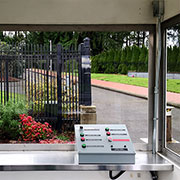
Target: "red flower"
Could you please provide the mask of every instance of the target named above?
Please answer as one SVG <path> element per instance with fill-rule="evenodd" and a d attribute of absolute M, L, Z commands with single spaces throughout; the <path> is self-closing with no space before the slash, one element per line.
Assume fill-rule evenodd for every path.
<path fill-rule="evenodd" d="M 26 115 L 24 114 L 20 114 L 19 116 L 22 121 Z"/>
<path fill-rule="evenodd" d="M 37 136 L 41 134 L 39 132 L 34 135 Z"/>
<path fill-rule="evenodd" d="M 35 129 L 36 127 L 36 125 L 32 125 L 32 129 Z"/>
<path fill-rule="evenodd" d="M 49 139 L 53 138 L 54 134 L 51 132 L 53 132 L 51 128 L 50 127 L 49 123 L 46 122 L 43 124 L 39 122 L 36 122 L 31 116 L 21 115 L 20 116 L 20 117 L 22 121 L 20 122 L 21 124 L 21 134 L 22 140 L 27 141 L 36 141 L 40 142 L 42 140 L 47 140 L 48 144 L 49 142 L 50 144 Z"/>
<path fill-rule="evenodd" d="M 31 115 L 30 117 L 29 115 L 27 118 L 28 121 L 31 121 L 32 119 Z"/>
<path fill-rule="evenodd" d="M 48 126 L 49 126 L 49 123 L 45 122 L 44 124 Z"/>
<path fill-rule="evenodd" d="M 31 126 L 31 123 L 28 123 L 27 126 Z"/>
<path fill-rule="evenodd" d="M 22 122 L 25 123 L 27 122 L 27 119 L 23 119 Z"/>

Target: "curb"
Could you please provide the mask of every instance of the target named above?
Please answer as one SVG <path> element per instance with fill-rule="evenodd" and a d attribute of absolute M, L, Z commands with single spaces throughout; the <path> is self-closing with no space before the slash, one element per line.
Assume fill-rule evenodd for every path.
<path fill-rule="evenodd" d="M 92 87 L 101 88 L 102 89 L 109 90 L 115 92 L 124 94 L 140 98 L 148 100 L 148 97 L 138 94 L 128 92 L 112 88 L 108 87 L 101 86 L 99 85 L 91 84 Z M 167 102 L 167 105 L 173 106 L 179 108 L 180 108 L 180 104 L 177 104 L 173 102 Z"/>
<path fill-rule="evenodd" d="M 101 86 L 97 85 L 90 85 L 93 87 L 101 88 L 102 89 L 109 90 L 115 92 L 122 93 L 128 95 L 137 97 L 145 99 L 149 99 L 145 96 L 137 94 L 124 91 L 112 88 L 108 87 Z"/>
<path fill-rule="evenodd" d="M 180 108 L 180 104 L 179 104 L 172 102 L 167 102 L 167 105 L 173 106 L 177 108 Z"/>

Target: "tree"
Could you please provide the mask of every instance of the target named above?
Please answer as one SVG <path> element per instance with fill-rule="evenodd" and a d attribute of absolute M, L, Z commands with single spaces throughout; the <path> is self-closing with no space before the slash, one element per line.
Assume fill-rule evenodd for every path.
<path fill-rule="evenodd" d="M 175 70 L 176 72 L 180 72 L 180 46 L 178 49 L 178 54 L 176 64 Z"/>
<path fill-rule="evenodd" d="M 9 71 L 9 76 L 18 78 L 22 76 L 23 71 L 24 61 L 22 60 L 20 61 L 8 61 L 8 67 L 10 67 L 12 68 L 9 68 L 8 73 Z M 6 43 L 1 41 L 0 44 L 0 49 L 1 55 L 5 55 L 9 54 L 14 55 L 18 53 L 19 49 L 18 48 L 20 47 L 16 46 L 16 47 L 11 45 L 11 44 Z M 0 73 L 2 76 L 3 78 L 6 74 L 6 61 L 3 59 L 1 59 L 0 67 L 1 73 Z"/>
<path fill-rule="evenodd" d="M 139 49 L 135 44 L 132 48 L 132 58 L 131 62 L 132 62 L 131 70 L 134 71 L 138 71 L 139 61 L 140 50 Z"/>
<path fill-rule="evenodd" d="M 118 73 L 118 67 L 121 62 L 121 57 L 122 49 L 119 49 L 115 51 L 114 59 L 114 63 L 115 71 L 114 73 Z"/>
<path fill-rule="evenodd" d="M 170 57 L 171 57 L 170 60 L 170 67 L 171 67 L 170 71 L 172 72 L 176 72 L 177 69 L 176 64 L 177 66 L 177 61 L 179 52 L 179 48 L 176 46 L 175 45 L 172 49 L 172 53 Z"/>
<path fill-rule="evenodd" d="M 176 24 L 175 26 L 171 27 L 167 30 L 167 36 L 168 40 L 172 42 L 172 40 L 174 44 L 178 46 L 180 45 L 180 24 Z"/>
<path fill-rule="evenodd" d="M 172 47 L 170 46 L 171 47 L 167 47 L 167 70 L 168 72 L 172 72 L 173 68 L 173 64 L 172 53 Z"/>
<path fill-rule="evenodd" d="M 118 72 L 122 74 L 127 74 L 128 69 L 126 64 L 127 60 L 127 50 L 125 47 L 123 50 L 122 48 L 121 62 L 121 63 L 118 67 Z"/>
<path fill-rule="evenodd" d="M 4 36 L 3 31 L 0 31 L 0 41 L 4 41 Z"/>
<path fill-rule="evenodd" d="M 128 70 L 131 70 L 132 61 L 131 63 L 132 57 L 132 47 L 128 46 L 126 48 L 127 55 L 126 60 L 126 62 Z"/>
<path fill-rule="evenodd" d="M 139 62 L 138 71 L 141 72 L 146 72 L 146 65 L 147 67 L 146 63 L 148 63 L 146 61 L 148 53 L 148 52 L 147 48 L 143 45 L 141 49 L 140 48 Z"/>

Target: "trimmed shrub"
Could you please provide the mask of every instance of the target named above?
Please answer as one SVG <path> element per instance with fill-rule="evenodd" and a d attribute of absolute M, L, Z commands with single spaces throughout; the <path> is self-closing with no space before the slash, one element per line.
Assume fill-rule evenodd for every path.
<path fill-rule="evenodd" d="M 21 114 L 20 117 L 20 133 L 21 135 L 20 140 L 25 141 L 39 142 L 40 140 L 44 140 L 53 138 L 54 136 L 54 134 L 52 130 L 50 125 L 46 122 L 42 124 L 43 123 L 37 122 L 30 116 L 24 115 L 26 114 Z"/>
<path fill-rule="evenodd" d="M 145 72 L 149 69 L 147 69 L 148 65 L 148 51 L 146 47 L 145 46 L 141 46 L 143 47 L 140 49 L 139 61 L 138 70 L 137 71 L 141 72 Z"/>
<path fill-rule="evenodd" d="M 131 70 L 134 71 L 138 71 L 139 62 L 140 48 L 135 45 L 132 47 L 132 58 L 131 62 L 132 62 Z"/>
<path fill-rule="evenodd" d="M 4 105 L 0 105 L 0 139 L 3 140 L 14 140 L 18 139 L 19 135 L 20 135 L 19 126 L 20 125 L 19 120 L 19 114 L 27 113 L 28 112 L 28 108 L 25 102 L 24 101 L 20 101 L 16 103 L 10 101 Z"/>
<path fill-rule="evenodd" d="M 117 50 L 112 49 L 108 51 L 102 52 L 102 53 L 95 56 L 91 57 L 91 66 L 92 64 L 91 71 L 93 73 L 114 73 L 127 74 L 128 71 L 145 72 L 149 71 L 148 70 L 148 50 L 145 46 L 139 47 L 135 45 L 131 47 L 127 47 L 120 49 L 115 49 Z M 180 72 L 180 47 L 174 46 L 173 48 L 168 46 L 167 50 L 168 68 L 168 72 Z"/>

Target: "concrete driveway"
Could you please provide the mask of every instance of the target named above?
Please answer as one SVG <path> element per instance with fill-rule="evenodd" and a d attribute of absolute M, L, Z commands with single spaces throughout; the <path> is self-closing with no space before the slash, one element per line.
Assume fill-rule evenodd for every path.
<path fill-rule="evenodd" d="M 140 138 L 147 138 L 148 126 L 148 104 L 147 100 L 140 98 L 128 95 L 99 88 L 95 87 L 92 87 L 92 93 L 93 105 L 96 105 L 97 111 L 97 123 L 102 124 L 108 123 L 113 124 L 118 124 L 122 123 L 127 125 L 131 138 L 134 143 L 142 143 L 142 139 Z M 173 132 L 172 136 L 175 140 L 180 142 L 180 119 L 179 115 L 180 113 L 180 109 L 176 108 L 174 108 L 172 112 L 172 132 Z"/>
<path fill-rule="evenodd" d="M 95 105 L 97 109 L 97 123 L 102 124 L 110 123 L 111 124 L 126 124 L 130 134 L 131 138 L 134 143 L 143 142 L 139 139 L 142 138 L 147 138 L 147 122 L 148 116 L 147 118 L 148 107 L 147 100 L 123 94 L 94 87 L 92 87 L 92 93 L 93 105 Z"/>

